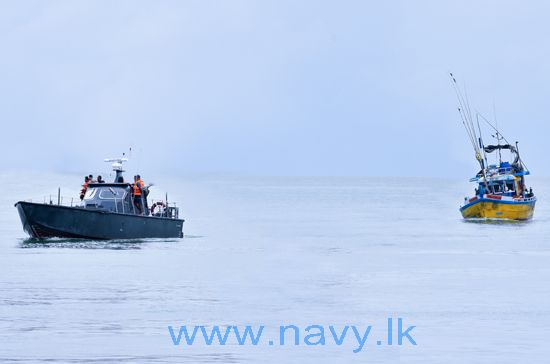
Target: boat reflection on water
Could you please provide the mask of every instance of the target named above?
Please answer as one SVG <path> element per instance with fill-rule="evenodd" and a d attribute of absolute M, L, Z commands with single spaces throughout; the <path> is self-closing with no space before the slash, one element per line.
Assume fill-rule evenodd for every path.
<path fill-rule="evenodd" d="M 144 239 L 131 239 L 109 240 L 95 240 L 72 238 L 52 238 L 45 240 L 41 238 L 30 238 L 22 239 L 18 247 L 25 249 L 46 248 L 94 249 L 121 250 L 137 250 L 141 249 L 144 243 L 150 242 L 150 240 Z"/>

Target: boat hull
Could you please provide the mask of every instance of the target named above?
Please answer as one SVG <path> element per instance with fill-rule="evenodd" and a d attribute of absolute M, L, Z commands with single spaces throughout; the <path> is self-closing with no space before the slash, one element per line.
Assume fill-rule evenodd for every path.
<path fill-rule="evenodd" d="M 184 220 L 158 217 L 123 214 L 82 208 L 24 202 L 19 202 L 14 205 L 18 211 L 24 229 L 31 237 L 42 238 L 56 237 L 67 238 L 102 239 L 102 240 L 119 239 L 164 238 L 178 238 L 183 237 L 183 224 Z"/>
<path fill-rule="evenodd" d="M 487 198 L 478 198 L 462 207 L 460 211 L 465 219 L 481 218 L 488 219 L 526 220 L 530 220 L 533 216 L 536 202 L 536 199 L 532 199 L 525 201 L 505 201 Z"/>

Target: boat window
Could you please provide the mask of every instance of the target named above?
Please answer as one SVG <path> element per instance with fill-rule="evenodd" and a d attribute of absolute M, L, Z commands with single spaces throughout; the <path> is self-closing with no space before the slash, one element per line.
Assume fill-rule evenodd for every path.
<path fill-rule="evenodd" d="M 97 190 L 98 189 L 92 188 L 88 188 L 86 191 L 84 198 L 84 200 L 90 200 L 94 198 L 96 194 Z"/>
<path fill-rule="evenodd" d="M 105 187 L 100 189 L 99 196 L 100 199 L 121 199 L 123 198 L 125 194 L 125 190 L 118 188 L 109 187 Z"/>

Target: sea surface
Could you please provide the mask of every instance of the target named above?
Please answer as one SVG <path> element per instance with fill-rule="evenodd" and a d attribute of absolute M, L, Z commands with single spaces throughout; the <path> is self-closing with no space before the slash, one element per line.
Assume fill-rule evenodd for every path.
<path fill-rule="evenodd" d="M 520 223 L 464 222 L 457 209 L 473 187 L 466 182 L 441 179 L 401 178 L 280 178 L 202 176 L 175 179 L 152 178 L 142 173 L 146 183 L 155 182 L 151 198 L 162 199 L 166 191 L 170 201 L 177 201 L 184 219 L 185 238 L 166 240 L 106 241 L 63 240 L 39 241 L 26 238 L 13 203 L 19 200 L 55 200 L 58 186 L 65 204 L 77 199 L 81 176 L 56 174 L 44 175 L 0 173 L 0 363 L 383 363 L 547 363 L 550 357 L 550 179 L 529 178 L 539 198 L 534 220 Z M 166 327 L 186 325 L 265 325 L 268 331 L 281 325 L 373 326 L 373 337 L 382 338 L 387 318 L 403 318 L 406 325 L 416 325 L 412 332 L 417 345 L 378 345 L 371 341 L 357 354 L 352 340 L 338 347 L 328 339 L 325 346 L 237 345 L 174 345 Z"/>

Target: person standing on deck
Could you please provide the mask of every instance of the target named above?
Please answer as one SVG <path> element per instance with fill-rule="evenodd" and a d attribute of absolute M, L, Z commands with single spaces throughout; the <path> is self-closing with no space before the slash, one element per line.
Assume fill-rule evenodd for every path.
<path fill-rule="evenodd" d="M 87 189 L 89 182 L 89 178 L 90 177 L 86 176 L 84 178 L 84 185 L 83 183 L 82 188 L 80 194 L 80 200 L 83 200 L 84 197 L 87 190 Z"/>
<path fill-rule="evenodd" d="M 146 188 L 144 183 L 140 175 L 138 175 L 136 176 L 142 190 L 142 206 L 144 210 L 144 214 L 147 215 L 149 215 L 149 210 L 148 206 L 147 199 L 149 192 L 148 188 Z"/>
<path fill-rule="evenodd" d="M 142 181 L 139 178 L 139 176 L 134 176 L 133 192 L 134 198 L 134 204 L 135 206 L 138 210 L 139 214 L 143 214 L 143 205 L 142 201 L 143 187 Z"/>

